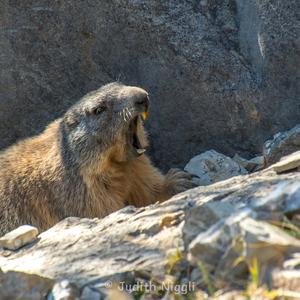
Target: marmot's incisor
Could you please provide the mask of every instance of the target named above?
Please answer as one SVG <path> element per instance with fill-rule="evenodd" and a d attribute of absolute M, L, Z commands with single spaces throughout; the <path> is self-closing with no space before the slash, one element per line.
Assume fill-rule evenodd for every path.
<path fill-rule="evenodd" d="M 4 234 L 22 224 L 31 224 L 36 226 L 41 230 L 45 230 L 67 216 L 90 217 L 103 217 L 129 204 L 137 206 L 144 206 L 159 201 L 165 200 L 177 193 L 192 187 L 190 179 L 186 173 L 177 171 L 171 171 L 165 176 L 152 166 L 148 158 L 143 153 L 147 143 L 142 117 L 148 111 L 149 101 L 147 92 L 141 88 L 128 86 L 118 83 L 111 83 L 85 96 L 65 113 L 63 117 L 53 122 L 38 136 L 24 140 L 2 152 L 0 156 L 0 234 Z"/>

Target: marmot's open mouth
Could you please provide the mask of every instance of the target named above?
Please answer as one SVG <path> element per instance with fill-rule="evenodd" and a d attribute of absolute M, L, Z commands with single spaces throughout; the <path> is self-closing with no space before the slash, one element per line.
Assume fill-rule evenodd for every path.
<path fill-rule="evenodd" d="M 135 155 L 138 156 L 142 155 L 146 150 L 142 145 L 140 141 L 138 136 L 137 131 L 138 122 L 142 122 L 143 121 L 138 119 L 141 118 L 145 119 L 148 116 L 139 116 L 141 115 L 137 116 L 130 122 L 129 129 L 129 143 L 132 147 L 132 149 Z"/>

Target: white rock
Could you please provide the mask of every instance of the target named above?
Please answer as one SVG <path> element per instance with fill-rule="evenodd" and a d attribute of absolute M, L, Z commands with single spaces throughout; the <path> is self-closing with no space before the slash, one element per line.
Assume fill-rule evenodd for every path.
<path fill-rule="evenodd" d="M 23 246 L 30 243 L 35 240 L 38 234 L 38 229 L 35 227 L 28 225 L 23 225 L 1 237 L 0 240 L 0 247 L 5 248 L 10 250 L 14 250 L 18 249 Z"/>
<path fill-rule="evenodd" d="M 46 300 L 80 300 L 80 295 L 78 287 L 74 284 L 65 279 L 61 281 L 56 283 L 53 287 L 52 292 L 48 295 L 48 299 Z"/>
<path fill-rule="evenodd" d="M 230 178 L 238 175 L 247 174 L 247 170 L 232 159 L 224 155 L 213 150 L 210 150 L 203 153 L 192 158 L 189 162 L 185 167 L 184 170 L 193 175 L 199 178 L 195 178 L 195 182 L 200 185 L 207 185 Z"/>
<path fill-rule="evenodd" d="M 292 154 L 282 158 L 279 162 L 271 166 L 271 167 L 275 172 L 279 174 L 285 172 L 290 171 L 295 169 L 299 169 L 300 165 L 300 151 L 297 151 Z"/>

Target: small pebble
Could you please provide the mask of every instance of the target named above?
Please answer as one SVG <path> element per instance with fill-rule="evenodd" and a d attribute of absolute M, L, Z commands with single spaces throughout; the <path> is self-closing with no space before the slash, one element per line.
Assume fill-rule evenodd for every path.
<path fill-rule="evenodd" d="M 35 227 L 28 225 L 22 225 L 16 229 L 6 234 L 2 237 L 0 239 L 0 247 L 11 250 L 16 250 L 20 248 L 25 245 L 29 244 L 35 240 L 38 234 L 38 229 Z"/>

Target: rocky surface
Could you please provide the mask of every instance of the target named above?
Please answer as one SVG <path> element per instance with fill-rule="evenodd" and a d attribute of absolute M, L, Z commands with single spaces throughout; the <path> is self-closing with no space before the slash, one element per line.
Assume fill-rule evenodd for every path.
<path fill-rule="evenodd" d="M 300 57 L 299 34 L 300 30 L 299 19 L 300 2 L 296 0 L 283 1 L 227 0 L 176 1 L 162 0 L 62 1 L 17 1 L 1 0 L 0 5 L 0 45 L 1 49 L 0 64 L 0 148 L 6 147 L 20 138 L 40 132 L 48 122 L 61 115 L 64 110 L 87 92 L 109 81 L 120 79 L 129 84 L 137 84 L 149 90 L 152 101 L 150 119 L 147 125 L 150 129 L 152 144 L 151 154 L 158 165 L 164 168 L 184 166 L 189 158 L 202 151 L 213 148 L 232 157 L 235 153 L 260 153 L 263 142 L 277 131 L 293 127 L 299 120 L 299 65 Z"/>
<path fill-rule="evenodd" d="M 48 292 L 48 299 L 64 299 L 58 296 L 74 293 L 73 299 L 89 294 L 98 299 L 121 299 L 120 293 L 127 299 L 132 299 L 133 295 L 142 299 L 159 299 L 165 295 L 165 299 L 175 299 L 175 294 L 184 294 L 184 286 L 189 294 L 197 294 L 196 299 L 205 299 L 203 295 L 215 293 L 214 299 L 237 299 L 251 295 L 266 295 L 271 292 L 275 295 L 299 295 L 297 286 L 300 267 L 300 219 L 298 214 L 300 207 L 300 173 L 293 169 L 279 175 L 271 168 L 248 175 L 239 176 L 207 186 L 199 187 L 180 194 L 166 202 L 142 208 L 127 207 L 102 219 L 90 219 L 68 218 L 62 221 L 47 231 L 40 234 L 37 241 L 16 251 L 3 251 L 0 257 L 0 267 L 3 272 L 12 272 L 1 274 L 0 284 L 7 292 L 6 285 L 10 285 L 9 276 L 20 276 L 23 283 L 25 275 L 13 272 L 22 272 L 34 274 L 48 285 L 22 285 L 28 294 L 34 289 L 38 289 L 40 293 Z M 160 288 L 160 297 L 149 296 L 150 292 L 145 287 L 150 288 L 153 284 L 154 293 Z M 140 283 L 144 289 L 133 290 L 133 285 Z M 125 282 L 131 295 L 123 293 Z M 218 296 L 223 289 L 224 296 Z"/>
<path fill-rule="evenodd" d="M 231 178 L 235 176 L 248 174 L 245 168 L 231 158 L 224 155 L 213 150 L 210 150 L 203 153 L 192 158 L 185 167 L 184 170 L 194 176 L 193 180 L 196 184 L 201 186 L 205 185 L 209 185 L 216 182 Z"/>

